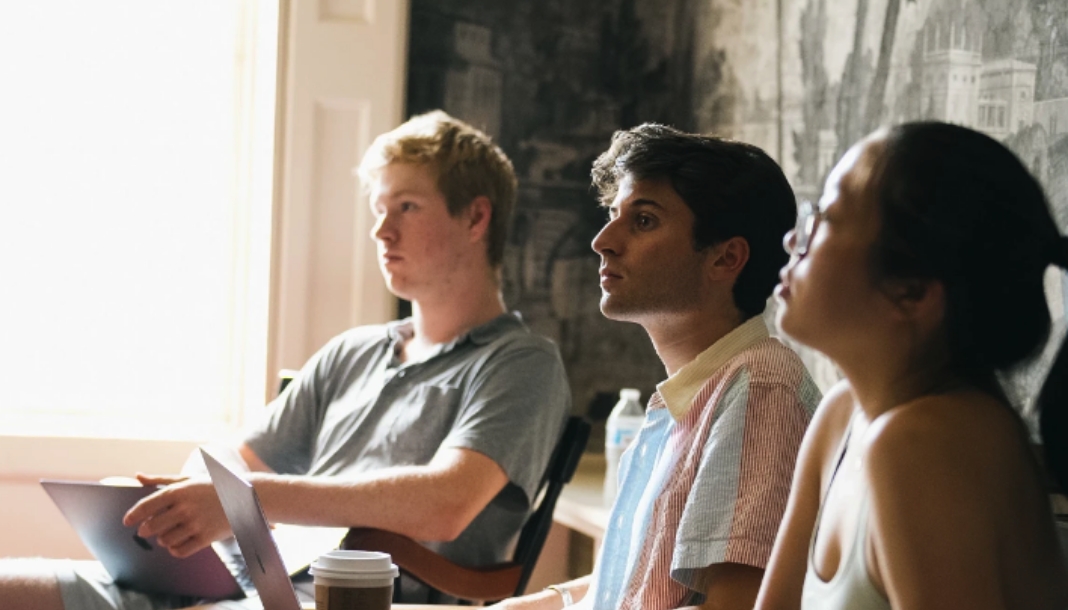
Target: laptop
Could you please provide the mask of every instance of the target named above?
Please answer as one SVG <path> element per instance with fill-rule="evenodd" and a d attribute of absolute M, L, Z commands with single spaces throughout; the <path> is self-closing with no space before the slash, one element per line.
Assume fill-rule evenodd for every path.
<path fill-rule="evenodd" d="M 250 483 L 225 466 L 202 447 L 201 454 L 248 569 L 250 578 L 261 599 L 264 610 L 303 610 L 293 586 L 290 577 L 254 489 Z M 306 608 L 316 608 L 313 602 Z"/>
<path fill-rule="evenodd" d="M 148 539 L 138 536 L 135 528 L 122 525 L 123 516 L 136 502 L 156 491 L 157 487 L 117 486 L 97 482 L 52 480 L 42 479 L 41 484 L 74 529 L 84 544 L 101 563 L 116 583 L 128 588 L 144 592 L 185 595 L 208 599 L 227 599 L 244 597 L 243 590 L 215 551 L 210 546 L 185 559 L 175 557 L 165 548 L 158 545 L 154 536 Z"/>

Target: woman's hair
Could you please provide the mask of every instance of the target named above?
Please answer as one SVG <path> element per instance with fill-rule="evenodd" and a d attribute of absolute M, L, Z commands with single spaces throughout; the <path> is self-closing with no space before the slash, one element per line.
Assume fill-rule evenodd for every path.
<path fill-rule="evenodd" d="M 1051 323 L 1042 280 L 1048 265 L 1068 266 L 1068 239 L 1059 234 L 1040 185 L 1014 154 L 993 138 L 963 127 L 933 121 L 898 125 L 885 132 L 870 185 L 881 216 L 881 230 L 872 256 L 876 278 L 938 280 L 944 287 L 946 301 L 945 330 L 953 366 L 961 374 L 982 384 L 994 378 L 994 373 L 1014 367 L 1039 352 L 1048 339 Z M 1068 487 L 1068 352 L 1062 344 L 1038 398 L 1039 424 L 1047 465 L 1064 489 Z"/>

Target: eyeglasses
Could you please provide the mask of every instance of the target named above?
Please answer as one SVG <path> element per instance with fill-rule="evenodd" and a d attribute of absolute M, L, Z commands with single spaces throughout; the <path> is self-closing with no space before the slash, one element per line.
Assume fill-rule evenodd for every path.
<path fill-rule="evenodd" d="M 798 211 L 797 222 L 794 232 L 794 236 L 792 254 L 802 257 L 806 255 L 809 249 L 811 239 L 823 216 L 823 212 L 818 205 L 806 200 L 800 203 Z"/>

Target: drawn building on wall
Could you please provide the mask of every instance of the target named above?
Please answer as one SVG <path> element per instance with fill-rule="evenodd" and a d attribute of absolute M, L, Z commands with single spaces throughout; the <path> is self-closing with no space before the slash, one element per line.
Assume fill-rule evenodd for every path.
<path fill-rule="evenodd" d="M 982 66 L 982 31 L 963 14 L 944 12 L 929 18 L 921 34 L 923 49 L 923 79 L 920 87 L 923 110 L 926 118 L 975 127 L 979 105 L 979 83 Z"/>
<path fill-rule="evenodd" d="M 493 32 L 490 28 L 470 23 L 458 22 L 454 24 L 453 38 L 455 63 L 446 73 L 444 107 L 447 112 L 461 117 L 479 127 L 492 136 L 497 137 L 501 134 L 501 117 L 503 78 L 500 64 L 492 55 Z"/>
<path fill-rule="evenodd" d="M 663 83 L 673 48 L 664 40 L 647 38 L 645 27 L 662 35 L 684 0 L 667 0 L 654 5 L 630 0 L 543 0 L 502 3 L 492 0 L 412 0 L 407 110 L 409 114 L 440 108 L 490 133 L 512 160 L 518 181 L 517 201 L 502 263 L 501 290 L 508 307 L 520 312 L 531 330 L 556 342 L 567 368 L 575 411 L 603 420 L 622 387 L 637 387 L 649 393 L 664 376 L 663 368 L 641 326 L 607 320 L 599 311 L 598 258 L 589 245 L 605 220 L 589 181 L 592 162 L 607 147 L 614 131 L 647 119 L 675 123 L 675 118 L 651 113 L 683 97 Z M 590 445 L 595 450 L 599 442 L 596 430 Z"/>
<path fill-rule="evenodd" d="M 1034 99 L 1037 65 L 1013 59 L 1003 59 L 983 64 L 980 87 L 979 122 L 975 127 L 1000 140 L 1031 125 L 1034 120 Z"/>
<path fill-rule="evenodd" d="M 819 175 L 825 175 L 829 173 L 837 161 L 837 152 L 839 144 L 837 134 L 834 130 L 829 128 L 819 130 L 818 135 L 818 171 Z"/>
<path fill-rule="evenodd" d="M 605 149 L 614 130 L 648 120 L 744 139 L 777 153 L 800 198 L 819 198 L 825 177 L 863 124 L 932 119 L 966 125 L 998 138 L 1020 156 L 1045 186 L 1063 229 L 1068 223 L 1068 3 L 1021 0 L 904 0 L 889 37 L 879 17 L 891 2 L 786 0 L 773 10 L 768 4 L 700 0 L 538 0 L 501 3 L 495 0 L 413 0 L 408 91 L 409 113 L 441 107 L 491 133 L 513 159 L 519 181 L 518 204 L 505 254 L 502 289 L 508 304 L 521 312 L 534 330 L 557 341 L 568 367 L 577 411 L 624 384 L 650 389 L 664 373 L 640 327 L 606 321 L 598 310 L 597 261 L 589 243 L 604 220 L 588 181 L 591 161 Z M 1059 275 L 1048 282 L 1051 310 L 1062 326 L 1068 284 Z M 864 111 L 880 74 L 886 86 L 884 111 Z M 820 379 L 833 378 L 833 370 L 823 360 L 806 360 Z M 782 46 L 777 59 L 764 51 L 777 32 Z M 838 36 L 840 26 L 863 28 L 860 36 Z M 793 16 L 801 19 L 796 30 L 775 20 Z"/>
<path fill-rule="evenodd" d="M 1062 136 L 1068 136 L 1068 97 L 1038 101 L 1034 102 L 1034 122 L 1043 126 L 1048 133 L 1051 141 L 1055 141 Z"/>

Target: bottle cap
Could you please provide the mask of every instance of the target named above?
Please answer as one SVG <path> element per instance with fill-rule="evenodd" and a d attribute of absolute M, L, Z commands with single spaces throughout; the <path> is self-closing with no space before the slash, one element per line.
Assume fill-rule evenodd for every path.
<path fill-rule="evenodd" d="M 624 388 L 620 390 L 620 398 L 625 400 L 629 400 L 640 401 L 641 394 L 640 390 L 632 388 Z"/>

